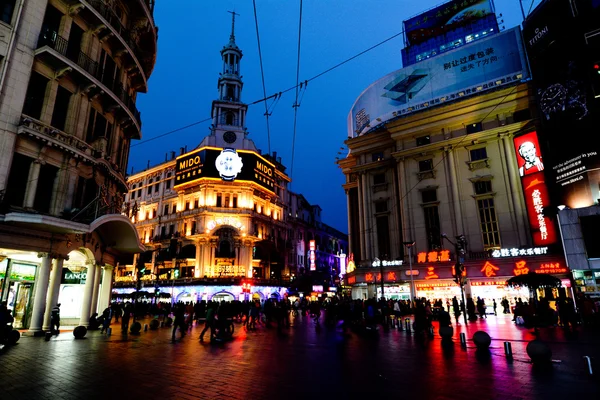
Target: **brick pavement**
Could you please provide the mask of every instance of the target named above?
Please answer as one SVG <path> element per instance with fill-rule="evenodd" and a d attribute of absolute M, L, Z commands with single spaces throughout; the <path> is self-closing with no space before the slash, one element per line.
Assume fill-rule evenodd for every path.
<path fill-rule="evenodd" d="M 121 336 L 119 327 L 113 325 L 114 333 L 111 337 L 90 331 L 85 340 L 74 340 L 71 332 L 63 332 L 48 343 L 42 338 L 23 337 L 16 346 L 2 350 L 0 357 L 0 399 L 261 399 L 281 395 L 291 399 L 312 397 L 353 398 L 378 396 L 411 397 L 417 399 L 551 399 L 566 396 L 584 396 L 588 398 L 600 398 L 600 380 L 587 375 L 582 355 L 600 356 L 600 338 L 597 332 L 585 332 L 574 338 L 567 338 L 557 329 L 542 329 L 541 336 L 551 344 L 556 361 L 549 370 L 539 370 L 526 361 L 525 344 L 533 337 L 530 332 L 511 323 L 509 318 L 498 316 L 463 327 L 469 337 L 478 329 L 487 330 L 493 339 L 489 357 L 478 357 L 470 342 L 465 350 L 457 342 L 448 349 L 443 349 L 439 339 L 420 341 L 405 332 L 394 330 L 368 335 L 325 328 L 317 331 L 312 323 L 299 317 L 280 336 L 276 329 L 259 328 L 257 332 L 247 332 L 236 325 L 235 340 L 221 345 L 201 344 L 197 341 L 201 326 L 194 327 L 191 334 L 176 343 L 170 343 L 170 329 L 143 332 L 138 336 Z M 502 342 L 505 338 L 512 341 L 516 359 L 510 363 L 503 355 Z M 600 366 L 596 366 L 596 373 L 600 375 Z"/>

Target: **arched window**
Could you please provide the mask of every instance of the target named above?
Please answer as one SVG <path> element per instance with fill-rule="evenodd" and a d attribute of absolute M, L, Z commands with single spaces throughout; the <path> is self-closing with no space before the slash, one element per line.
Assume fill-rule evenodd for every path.
<path fill-rule="evenodd" d="M 234 119 L 235 121 L 234 114 L 231 112 L 227 112 L 226 115 L 226 122 L 225 120 L 226 125 L 234 125 Z"/>

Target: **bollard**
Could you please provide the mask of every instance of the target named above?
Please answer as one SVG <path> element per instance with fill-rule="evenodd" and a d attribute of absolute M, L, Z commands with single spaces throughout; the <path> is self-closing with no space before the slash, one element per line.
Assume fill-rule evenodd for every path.
<path fill-rule="evenodd" d="M 112 332 L 112 328 L 110 327 L 108 327 L 107 330 L 107 336 L 111 336 Z"/>
<path fill-rule="evenodd" d="M 466 337 L 465 333 L 460 333 L 460 341 L 462 346 L 466 347 Z"/>
<path fill-rule="evenodd" d="M 162 321 L 161 320 L 160 325 L 161 328 L 164 327 L 164 321 Z"/>
<path fill-rule="evenodd" d="M 145 324 L 144 327 L 144 332 L 147 332 L 148 330 L 148 324 Z"/>
<path fill-rule="evenodd" d="M 592 365 L 591 362 L 591 358 L 589 356 L 585 356 L 582 358 L 586 359 L 588 367 L 588 371 L 590 375 L 593 375 Z"/>
<path fill-rule="evenodd" d="M 507 358 L 512 358 L 513 356 L 511 343 L 507 341 L 505 341 L 504 344 L 505 356 L 506 354 Z"/>
<path fill-rule="evenodd" d="M 410 322 L 410 318 L 406 318 L 405 321 L 405 329 L 408 334 L 412 333 L 411 332 Z"/>
<path fill-rule="evenodd" d="M 403 331 L 404 329 L 402 322 L 402 318 L 400 317 L 398 317 L 398 330 Z"/>

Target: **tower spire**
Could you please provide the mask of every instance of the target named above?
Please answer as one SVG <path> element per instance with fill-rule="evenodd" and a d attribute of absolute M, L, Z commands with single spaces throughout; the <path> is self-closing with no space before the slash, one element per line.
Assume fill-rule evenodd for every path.
<path fill-rule="evenodd" d="M 235 16 L 238 15 L 238 16 L 241 14 L 238 14 L 234 11 L 227 11 L 232 14 L 232 28 L 230 37 L 230 41 L 234 42 L 235 40 L 235 36 L 234 32 L 235 28 Z"/>

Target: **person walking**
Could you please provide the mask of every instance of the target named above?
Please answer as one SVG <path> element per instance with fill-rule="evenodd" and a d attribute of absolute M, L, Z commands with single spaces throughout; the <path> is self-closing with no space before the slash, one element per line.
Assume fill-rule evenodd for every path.
<path fill-rule="evenodd" d="M 182 338 L 186 335 L 185 316 L 185 309 L 183 303 L 179 303 L 175 306 L 174 313 L 174 320 L 172 334 L 172 340 L 174 343 L 176 334 L 177 328 L 179 328 L 181 334 L 180 338 Z"/>
<path fill-rule="evenodd" d="M 128 302 L 124 304 L 123 309 L 123 314 L 121 319 L 121 323 L 122 333 L 127 334 L 127 332 L 129 328 L 129 323 L 131 315 L 132 310 L 131 307 L 131 303 Z"/>
<path fill-rule="evenodd" d="M 60 321 L 60 308 L 61 304 L 59 303 L 51 309 L 51 334 L 55 334 L 58 335 L 59 333 Z"/>
<path fill-rule="evenodd" d="M 457 325 L 459 324 L 459 320 L 461 313 L 461 308 L 459 307 L 459 303 L 455 295 L 452 300 L 452 305 L 453 311 L 456 321 Z"/>
<path fill-rule="evenodd" d="M 493 307 L 494 315 L 497 316 L 497 304 L 495 299 L 493 299 Z"/>
<path fill-rule="evenodd" d="M 103 325 L 100 333 L 104 333 L 104 331 L 108 331 L 109 326 L 110 328 L 111 319 L 112 321 L 113 313 L 112 306 L 109 304 L 107 308 L 103 311 Z"/>
<path fill-rule="evenodd" d="M 215 312 L 214 308 L 215 306 L 213 304 L 209 303 L 206 314 L 205 325 L 200 335 L 199 339 L 200 341 L 204 341 L 203 337 L 207 330 L 210 329 L 210 336 L 211 340 L 212 340 L 214 333 L 214 320 Z"/>

